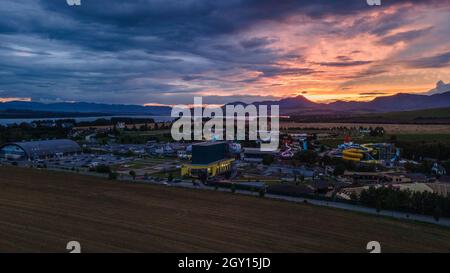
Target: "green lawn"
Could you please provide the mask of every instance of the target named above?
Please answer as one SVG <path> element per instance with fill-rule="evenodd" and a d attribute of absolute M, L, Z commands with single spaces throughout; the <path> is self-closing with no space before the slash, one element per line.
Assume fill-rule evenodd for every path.
<path fill-rule="evenodd" d="M 438 142 L 449 144 L 450 144 L 450 134 L 400 134 L 402 135 L 397 135 L 397 139 L 398 141 L 417 142 L 423 142 L 427 143 Z"/>
<path fill-rule="evenodd" d="M 438 142 L 446 144 L 450 144 L 450 134 L 396 134 L 395 136 L 398 142 L 409 142 L 432 143 L 436 143 Z M 356 138 L 352 138 L 352 142 L 360 144 L 367 143 L 372 143 L 389 142 L 391 139 L 391 135 L 386 135 L 382 137 L 369 137 L 371 136 Z M 324 145 L 331 147 L 337 147 L 337 145 L 344 143 L 344 137 L 339 137 L 337 138 L 320 140 L 319 142 Z"/>
<path fill-rule="evenodd" d="M 169 133 L 172 131 L 169 129 L 162 129 L 160 130 L 140 131 L 124 131 L 123 133 L 124 135 L 139 136 L 153 136 L 165 134 Z"/>
<path fill-rule="evenodd" d="M 376 114 L 378 115 L 385 118 L 397 120 L 402 120 L 406 121 L 413 120 L 419 118 L 450 118 L 450 108 L 437 108 L 433 109 L 427 109 L 412 111 L 393 112 L 389 113 L 381 114 Z"/>

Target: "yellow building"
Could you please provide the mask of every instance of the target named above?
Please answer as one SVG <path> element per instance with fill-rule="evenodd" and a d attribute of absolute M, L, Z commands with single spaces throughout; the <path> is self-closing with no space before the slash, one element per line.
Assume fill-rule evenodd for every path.
<path fill-rule="evenodd" d="M 224 142 L 205 142 L 201 143 L 197 143 L 192 145 L 192 162 L 189 164 L 185 164 L 182 166 L 181 173 L 182 176 L 198 176 L 203 173 L 209 177 L 224 173 L 231 170 L 233 159 L 227 158 L 227 144 Z"/>
<path fill-rule="evenodd" d="M 218 161 L 207 164 L 184 164 L 181 169 L 181 175 L 183 176 L 187 175 L 188 176 L 197 176 L 202 172 L 206 173 L 208 177 L 212 177 L 226 172 L 231 170 L 231 166 L 234 159 L 226 159 Z"/>

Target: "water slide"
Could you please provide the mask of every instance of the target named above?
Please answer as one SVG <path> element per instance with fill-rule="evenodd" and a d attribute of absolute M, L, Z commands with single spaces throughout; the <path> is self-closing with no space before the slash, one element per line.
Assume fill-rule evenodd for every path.
<path fill-rule="evenodd" d="M 358 162 L 362 160 L 364 157 L 364 151 L 360 150 L 362 149 L 351 148 L 343 151 L 343 159 L 345 160 L 358 161 Z"/>
<path fill-rule="evenodd" d="M 294 156 L 294 152 L 293 152 L 291 147 L 287 144 L 285 144 L 285 145 L 287 149 L 281 153 L 281 156 L 284 158 L 290 158 Z"/>
<path fill-rule="evenodd" d="M 359 147 L 354 147 L 348 148 L 343 150 L 342 155 L 343 153 L 343 159 L 353 161 L 366 163 L 373 164 L 379 164 L 382 162 L 379 160 L 375 160 L 373 156 L 373 155 L 377 153 L 376 149 L 372 148 L 373 144 L 364 144 Z"/>

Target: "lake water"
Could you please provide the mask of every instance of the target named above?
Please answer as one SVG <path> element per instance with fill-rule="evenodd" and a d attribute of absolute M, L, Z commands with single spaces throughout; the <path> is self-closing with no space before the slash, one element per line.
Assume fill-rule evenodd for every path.
<path fill-rule="evenodd" d="M 162 122 L 171 121 L 175 118 L 173 118 L 169 116 L 147 116 L 143 115 L 145 116 L 106 116 L 84 117 L 72 117 L 50 118 L 39 118 L 17 119 L 0 119 L 0 125 L 17 124 L 24 123 L 22 122 L 29 123 L 30 123 L 34 121 L 43 120 L 50 120 L 54 121 L 64 119 L 73 119 L 77 122 L 90 121 L 94 121 L 98 119 L 108 119 L 108 120 L 112 118 L 149 118 L 153 119 L 157 122 Z"/>
<path fill-rule="evenodd" d="M 13 119 L 0 119 L 0 125 L 4 125 L 3 126 L 11 124 L 19 124 L 24 122 L 26 123 L 30 123 L 34 121 L 45 120 L 52 120 L 52 121 L 64 119 L 73 119 L 77 122 L 89 121 L 94 121 L 98 119 L 106 119 L 108 120 L 112 118 L 144 118 L 153 119 L 157 122 L 163 122 L 172 121 L 176 118 L 169 116 L 159 116 L 139 115 L 124 115 L 120 116 L 106 116 L 84 117 L 74 117 L 40 118 L 31 118 L 23 119 L 19 118 Z M 248 116 L 244 118 L 235 118 L 238 120 L 249 119 Z M 278 116 L 281 118 L 289 118 L 289 116 Z"/>

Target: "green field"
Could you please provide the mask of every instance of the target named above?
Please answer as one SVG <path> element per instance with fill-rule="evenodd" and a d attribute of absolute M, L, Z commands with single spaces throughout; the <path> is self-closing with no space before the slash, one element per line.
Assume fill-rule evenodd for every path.
<path fill-rule="evenodd" d="M 441 119 L 446 118 L 450 119 L 450 108 L 434 108 L 432 109 L 427 109 L 412 111 L 392 112 L 379 115 L 380 116 L 387 119 L 400 120 L 408 121 L 413 120 L 415 120 L 425 118 L 437 118 Z"/>
<path fill-rule="evenodd" d="M 404 111 L 383 113 L 369 114 L 356 115 L 352 117 L 347 117 L 345 121 L 362 122 L 392 123 L 396 123 L 400 124 L 402 123 L 423 124 L 450 124 L 450 108 L 433 108 L 431 109 L 425 109 L 410 111 Z"/>
<path fill-rule="evenodd" d="M 386 135 L 382 137 L 372 137 L 368 136 L 355 138 L 352 138 L 352 142 L 360 144 L 369 143 L 373 143 L 390 142 L 392 137 L 394 136 L 397 142 L 404 142 L 426 144 L 437 143 L 441 143 L 446 145 L 450 145 L 450 134 L 397 134 L 393 135 Z M 321 144 L 331 147 L 335 147 L 340 144 L 344 143 L 344 137 L 338 137 L 336 138 L 319 140 Z"/>

